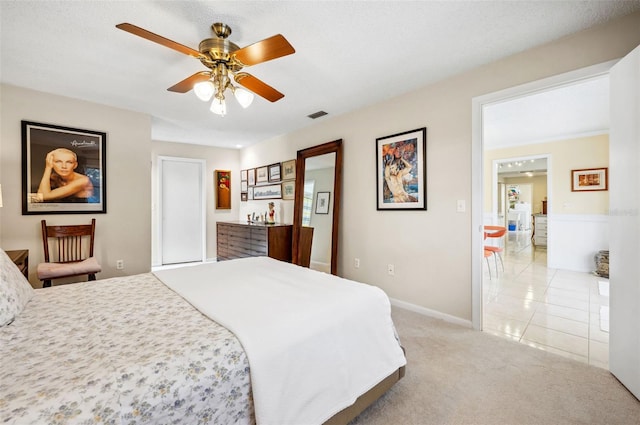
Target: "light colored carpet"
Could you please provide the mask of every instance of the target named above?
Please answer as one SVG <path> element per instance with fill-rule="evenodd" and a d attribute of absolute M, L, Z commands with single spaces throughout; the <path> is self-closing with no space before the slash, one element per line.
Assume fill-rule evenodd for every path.
<path fill-rule="evenodd" d="M 429 424 L 485 424 L 489 425 L 544 424 L 640 424 L 640 402 L 620 384 L 610 372 L 485 333 L 454 325 L 402 309 L 393 307 L 393 317 L 408 359 L 406 376 L 381 398 L 351 422 L 352 425 Z"/>

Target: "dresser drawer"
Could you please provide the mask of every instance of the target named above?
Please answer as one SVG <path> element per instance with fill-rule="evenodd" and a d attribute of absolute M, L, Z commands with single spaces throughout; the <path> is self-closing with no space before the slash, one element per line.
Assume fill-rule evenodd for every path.
<path fill-rule="evenodd" d="M 226 222 L 218 222 L 216 227 L 217 229 L 217 257 L 219 261 L 237 258 L 241 258 L 257 256 L 269 256 L 284 261 L 291 261 L 292 229 L 292 225 L 272 225 L 248 224 L 237 222 L 230 223 Z"/>
<path fill-rule="evenodd" d="M 252 243 L 265 245 L 267 241 L 267 229 L 265 228 L 259 229 L 261 228 L 253 228 L 255 229 L 251 229 L 251 239 Z"/>

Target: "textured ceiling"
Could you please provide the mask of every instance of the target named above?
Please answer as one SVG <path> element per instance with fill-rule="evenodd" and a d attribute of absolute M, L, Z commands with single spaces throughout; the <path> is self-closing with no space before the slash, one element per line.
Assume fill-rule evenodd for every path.
<path fill-rule="evenodd" d="M 1 53 L 0 80 L 5 83 L 146 113 L 152 116 L 152 139 L 230 147 L 245 146 L 316 123 L 305 116 L 320 110 L 328 111 L 330 117 L 390 98 L 447 77 L 640 9 L 640 1 L 318 1 L 89 1 L 0 1 Z M 192 93 L 174 94 L 165 89 L 204 68 L 197 60 L 115 28 L 118 23 L 129 22 L 195 49 L 201 39 L 212 37 L 210 25 L 218 20 L 232 26 L 231 40 L 242 47 L 278 33 L 283 34 L 296 49 L 296 54 L 244 69 L 285 94 L 285 98 L 273 104 L 257 97 L 250 109 L 242 110 L 231 98 L 228 115 L 222 118 L 209 113 L 207 104 L 196 99 Z"/>

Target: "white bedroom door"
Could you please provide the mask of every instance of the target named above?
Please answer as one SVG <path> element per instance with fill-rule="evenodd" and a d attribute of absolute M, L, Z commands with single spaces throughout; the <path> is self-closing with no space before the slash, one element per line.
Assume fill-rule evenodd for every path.
<path fill-rule="evenodd" d="M 640 399 L 640 266 L 637 256 L 640 251 L 640 170 L 640 129 L 638 125 L 640 114 L 640 47 L 637 48 L 611 68 L 610 75 L 610 162 L 609 175 L 610 181 L 610 319 L 609 369 L 617 378 L 636 398 Z"/>
<path fill-rule="evenodd" d="M 161 260 L 162 265 L 205 261 L 205 197 L 204 184 L 205 162 L 201 160 L 184 158 L 173 158 L 165 157 L 159 158 L 160 186 L 160 238 Z"/>

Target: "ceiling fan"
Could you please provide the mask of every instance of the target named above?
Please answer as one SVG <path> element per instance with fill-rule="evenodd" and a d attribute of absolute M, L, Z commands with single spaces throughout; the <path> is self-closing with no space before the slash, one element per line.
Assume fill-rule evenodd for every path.
<path fill-rule="evenodd" d="M 185 93 L 193 89 L 197 96 L 202 100 L 207 101 L 214 97 L 211 107 L 211 111 L 223 117 L 226 113 L 226 107 L 224 93 L 227 89 L 231 90 L 240 104 L 246 108 L 253 100 L 252 92 L 272 102 L 277 101 L 285 96 L 281 93 L 252 75 L 245 72 L 240 72 L 244 67 L 254 65 L 295 53 L 294 49 L 282 35 L 278 34 L 242 48 L 227 39 L 232 32 L 230 27 L 223 23 L 213 23 L 211 27 L 216 37 L 201 40 L 198 51 L 129 23 L 122 23 L 115 26 L 120 29 L 198 59 L 209 70 L 198 72 L 170 87 L 168 91 Z M 245 90 L 232 84 L 232 80 L 249 90 Z"/>

